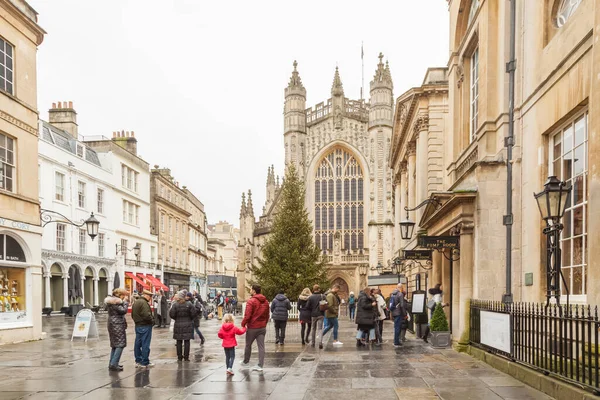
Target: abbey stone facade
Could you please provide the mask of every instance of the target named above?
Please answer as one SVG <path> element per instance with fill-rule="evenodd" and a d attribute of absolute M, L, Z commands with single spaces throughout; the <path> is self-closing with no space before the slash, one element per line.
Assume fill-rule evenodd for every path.
<path fill-rule="evenodd" d="M 340 284 L 342 297 L 347 298 L 349 291 L 357 292 L 367 285 L 367 277 L 379 262 L 385 265 L 393 258 L 392 247 L 394 241 L 392 173 L 388 161 L 392 131 L 393 107 L 393 84 L 389 67 L 380 53 L 378 65 L 370 85 L 370 101 L 349 99 L 345 96 L 339 72 L 336 66 L 330 98 L 312 108 L 306 108 L 306 90 L 301 81 L 296 62 L 288 85 L 285 91 L 284 124 L 285 165 L 294 164 L 306 184 L 306 206 L 313 224 L 315 241 L 323 251 L 328 263 L 330 281 Z M 261 254 L 261 249 L 268 237 L 277 208 L 280 185 L 273 168 L 269 168 L 266 187 L 267 191 L 266 202 L 261 216 L 255 221 L 251 191 L 243 195 L 240 217 L 240 230 L 238 278 L 238 288 L 247 287 L 250 266 Z M 249 293 L 240 289 L 238 293 L 242 301 Z"/>

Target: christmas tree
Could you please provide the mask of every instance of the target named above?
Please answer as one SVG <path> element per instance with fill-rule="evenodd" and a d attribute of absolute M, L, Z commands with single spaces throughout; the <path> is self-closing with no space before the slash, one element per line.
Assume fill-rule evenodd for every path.
<path fill-rule="evenodd" d="M 261 285 L 262 293 L 271 300 L 282 289 L 291 300 L 295 301 L 305 287 L 311 288 L 315 283 L 324 287 L 328 286 L 325 263 L 321 255 L 321 250 L 315 244 L 313 240 L 313 228 L 305 206 L 305 190 L 303 182 L 301 181 L 293 164 L 288 166 L 285 179 L 278 199 L 278 203 L 270 235 L 262 250 L 262 256 L 257 260 L 257 264 L 250 267 L 253 277 L 248 283 Z"/>

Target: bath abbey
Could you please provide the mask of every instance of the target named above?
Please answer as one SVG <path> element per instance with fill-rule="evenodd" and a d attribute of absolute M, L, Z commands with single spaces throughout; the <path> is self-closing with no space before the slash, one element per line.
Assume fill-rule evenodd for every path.
<path fill-rule="evenodd" d="M 296 61 L 288 85 L 285 89 L 284 126 L 285 165 L 295 165 L 306 186 L 306 208 L 313 223 L 315 243 L 321 248 L 327 261 L 330 281 L 340 284 L 343 297 L 350 291 L 356 292 L 367 285 L 368 271 L 379 263 L 388 264 L 393 257 L 394 229 L 394 208 L 392 171 L 388 163 L 392 133 L 393 105 L 393 84 L 389 66 L 380 53 L 378 65 L 370 85 L 370 100 L 351 100 L 345 96 L 341 77 L 337 66 L 334 74 L 330 98 L 310 108 L 306 107 L 306 89 L 303 85 Z M 238 288 L 245 287 L 249 278 L 249 267 L 261 253 L 261 248 L 269 236 L 271 224 L 277 208 L 280 183 L 273 168 L 269 168 L 266 186 L 266 201 L 258 220 L 254 214 L 251 189 L 243 195 L 240 216 L 240 231 L 238 277 Z M 237 295 L 243 296 L 244 291 L 240 290 Z"/>

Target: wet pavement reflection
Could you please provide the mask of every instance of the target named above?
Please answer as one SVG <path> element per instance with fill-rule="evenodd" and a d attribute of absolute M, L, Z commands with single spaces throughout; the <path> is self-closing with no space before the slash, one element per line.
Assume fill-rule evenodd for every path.
<path fill-rule="evenodd" d="M 224 355 L 217 333 L 221 323 L 216 320 L 201 321 L 201 329 L 207 340 L 203 346 L 193 340 L 190 362 L 178 362 L 174 340 L 168 328 L 154 328 L 150 358 L 156 367 L 149 369 L 135 369 L 133 356 L 134 324 L 128 315 L 128 345 L 122 356 L 123 372 L 108 371 L 109 340 L 106 328 L 106 316 L 98 315 L 99 337 L 70 341 L 74 318 L 62 316 L 43 317 L 43 330 L 48 333 L 45 340 L 0 347 L 0 369 L 6 372 L 0 378 L 0 400 L 71 399 L 218 399 L 319 399 L 350 394 L 355 398 L 372 395 L 376 388 L 378 400 L 393 399 L 449 399 L 480 398 L 489 399 L 516 398 L 551 399 L 546 396 L 470 357 L 450 350 L 435 350 L 409 334 L 409 340 L 402 348 L 396 349 L 391 344 L 392 324 L 387 322 L 384 331 L 385 342 L 381 347 L 355 348 L 355 326 L 346 318 L 340 318 L 340 339 L 345 345 L 333 347 L 330 334 L 323 350 L 302 346 L 300 342 L 300 331 L 298 322 L 289 321 L 285 347 L 274 345 L 274 327 L 268 326 L 264 371 L 260 373 L 240 367 L 245 341 L 244 336 L 239 337 L 233 376 L 225 374 Z M 257 363 L 257 351 L 255 345 L 250 366 Z"/>

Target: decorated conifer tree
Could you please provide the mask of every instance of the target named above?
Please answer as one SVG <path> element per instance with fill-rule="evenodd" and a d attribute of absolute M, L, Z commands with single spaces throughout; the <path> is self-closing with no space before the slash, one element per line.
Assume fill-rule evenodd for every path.
<path fill-rule="evenodd" d="M 315 284 L 320 284 L 322 288 L 328 285 L 326 274 L 325 262 L 321 256 L 321 250 L 315 244 L 313 238 L 313 228 L 305 206 L 305 190 L 303 182 L 301 181 L 293 164 L 287 167 L 285 179 L 278 199 L 278 203 L 270 235 L 262 250 L 262 256 L 257 260 L 257 264 L 250 267 L 253 276 L 249 283 L 261 285 L 262 292 L 270 301 L 281 289 L 294 302 L 305 287 L 311 288 Z"/>

